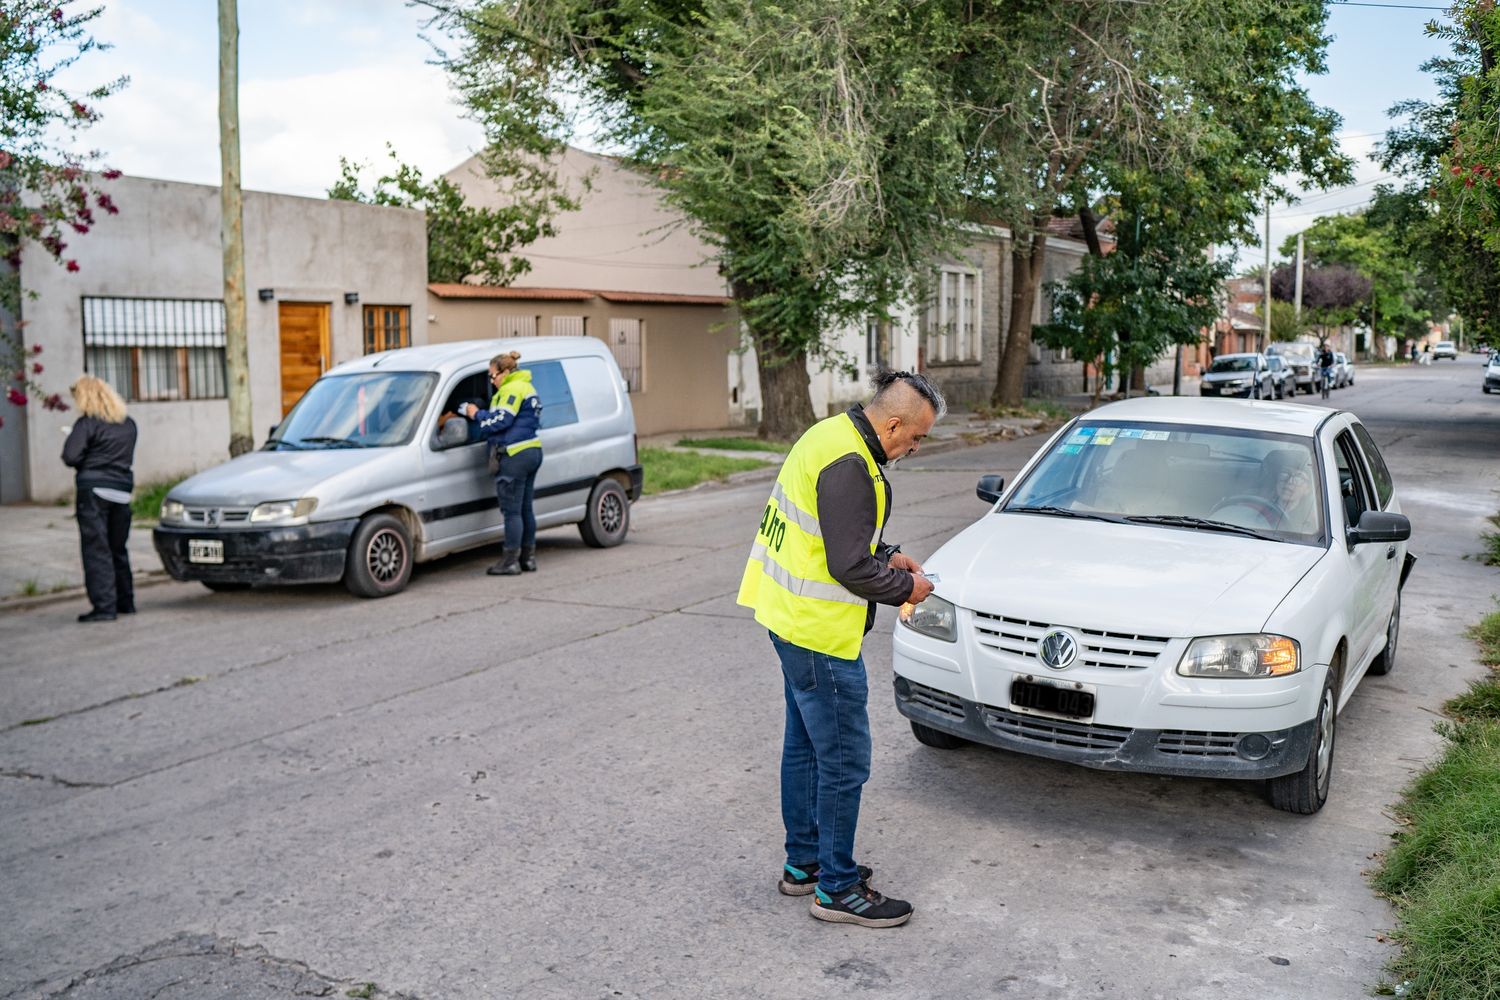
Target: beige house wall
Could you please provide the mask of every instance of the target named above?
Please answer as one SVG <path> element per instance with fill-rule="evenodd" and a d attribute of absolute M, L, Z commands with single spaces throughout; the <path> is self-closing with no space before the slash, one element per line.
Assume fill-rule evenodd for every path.
<path fill-rule="evenodd" d="M 332 364 L 361 356 L 363 304 L 410 305 L 413 344 L 426 343 L 426 229 L 422 212 L 250 191 L 244 195 L 245 262 L 251 394 L 255 436 L 258 442 L 281 417 L 278 300 L 328 303 Z M 79 260 L 78 272 L 67 272 L 35 248 L 23 259 L 22 285 L 30 297 L 23 304 L 26 343 L 43 345 L 44 385 L 63 394 L 85 367 L 81 299 L 86 296 L 180 299 L 223 299 L 219 188 L 124 176 L 106 185 L 121 213 L 101 216 L 89 234 L 69 239 L 68 256 Z M 228 400 L 216 399 L 128 403 L 139 430 L 134 469 L 138 484 L 189 474 L 228 459 Z M 25 410 L 25 466 L 5 465 L 6 497 L 19 493 L 35 500 L 51 500 L 71 493 L 74 474 L 59 461 L 64 435 L 77 413 L 44 411 L 34 403 Z M 256 292 L 270 288 L 275 298 L 261 302 Z M 19 489 L 9 479 L 24 472 L 26 482 Z M 345 304 L 345 293 L 357 293 L 359 304 Z M 19 414 L 5 413 L 7 426 Z"/>
<path fill-rule="evenodd" d="M 724 382 L 725 360 L 738 341 L 738 319 L 733 309 L 727 306 L 616 302 L 592 295 L 586 300 L 450 298 L 428 293 L 429 342 L 496 339 L 503 321 L 516 317 L 533 317 L 539 335 L 550 335 L 555 318 L 583 317 L 586 334 L 607 341 L 611 319 L 640 319 L 643 324 L 642 389 L 630 394 L 638 432 L 643 435 L 723 427 L 730 423 L 731 399 Z"/>

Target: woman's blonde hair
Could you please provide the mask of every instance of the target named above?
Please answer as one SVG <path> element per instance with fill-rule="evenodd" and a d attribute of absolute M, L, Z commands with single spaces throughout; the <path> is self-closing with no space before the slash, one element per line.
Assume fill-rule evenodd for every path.
<path fill-rule="evenodd" d="M 520 351 L 512 351 L 496 355 L 489 362 L 491 369 L 504 373 L 516 368 L 521 356 Z"/>
<path fill-rule="evenodd" d="M 94 376 L 84 374 L 70 388 L 76 406 L 83 414 L 110 423 L 122 423 L 126 416 L 126 405 L 116 391 L 106 382 Z"/>

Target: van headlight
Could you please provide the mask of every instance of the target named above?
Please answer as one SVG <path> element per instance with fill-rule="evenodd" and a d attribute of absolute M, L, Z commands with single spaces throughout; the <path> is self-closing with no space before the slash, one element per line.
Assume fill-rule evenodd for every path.
<path fill-rule="evenodd" d="M 900 619 L 905 626 L 924 635 L 950 642 L 957 642 L 956 609 L 953 604 L 934 595 L 929 595 L 925 600 L 914 606 L 910 614 Z"/>
<path fill-rule="evenodd" d="M 262 524 L 291 525 L 305 523 L 308 517 L 317 506 L 317 498 L 307 497 L 295 500 L 272 501 L 259 504 L 251 511 L 249 519 L 251 523 Z"/>
<path fill-rule="evenodd" d="M 1252 678 L 1284 676 L 1301 670 L 1300 647 L 1297 641 L 1286 636 L 1271 634 L 1244 634 L 1197 638 L 1190 644 L 1177 668 L 1178 674 L 1190 677 L 1217 678 Z"/>
<path fill-rule="evenodd" d="M 184 503 L 166 498 L 161 505 L 159 513 L 159 519 L 161 523 L 186 523 L 186 509 Z"/>

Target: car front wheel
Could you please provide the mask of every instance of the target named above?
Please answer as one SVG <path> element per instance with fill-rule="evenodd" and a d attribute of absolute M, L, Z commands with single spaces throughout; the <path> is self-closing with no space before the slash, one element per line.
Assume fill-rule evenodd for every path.
<path fill-rule="evenodd" d="M 1398 590 L 1388 621 L 1385 646 L 1373 661 L 1368 669 L 1369 675 L 1382 676 L 1389 674 L 1395 665 L 1400 626 L 1401 598 Z"/>
<path fill-rule="evenodd" d="M 381 513 L 364 518 L 355 532 L 346 556 L 344 582 L 347 589 L 356 596 L 371 598 L 390 596 L 403 590 L 409 582 L 412 570 L 412 548 L 410 536 L 403 522 L 395 516 Z"/>
<path fill-rule="evenodd" d="M 1337 694 L 1335 684 L 1337 673 L 1335 665 L 1330 667 L 1320 699 L 1314 727 L 1314 736 L 1306 764 L 1299 772 L 1270 779 L 1268 784 L 1271 804 L 1281 810 L 1306 815 L 1317 813 L 1326 802 L 1331 782 L 1331 774 L 1337 726 Z"/>
<path fill-rule="evenodd" d="M 957 749 L 966 745 L 968 741 L 948 733 L 911 720 L 911 728 L 916 739 L 925 746 L 945 750 Z"/>

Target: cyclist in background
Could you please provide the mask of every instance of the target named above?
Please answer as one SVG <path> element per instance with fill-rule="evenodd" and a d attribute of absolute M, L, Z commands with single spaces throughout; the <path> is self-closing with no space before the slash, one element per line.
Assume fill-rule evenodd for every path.
<path fill-rule="evenodd" d="M 1335 362 L 1334 354 L 1325 341 L 1321 346 L 1317 358 L 1320 371 L 1321 389 L 1322 398 L 1328 398 L 1332 387 L 1333 369 Z"/>

